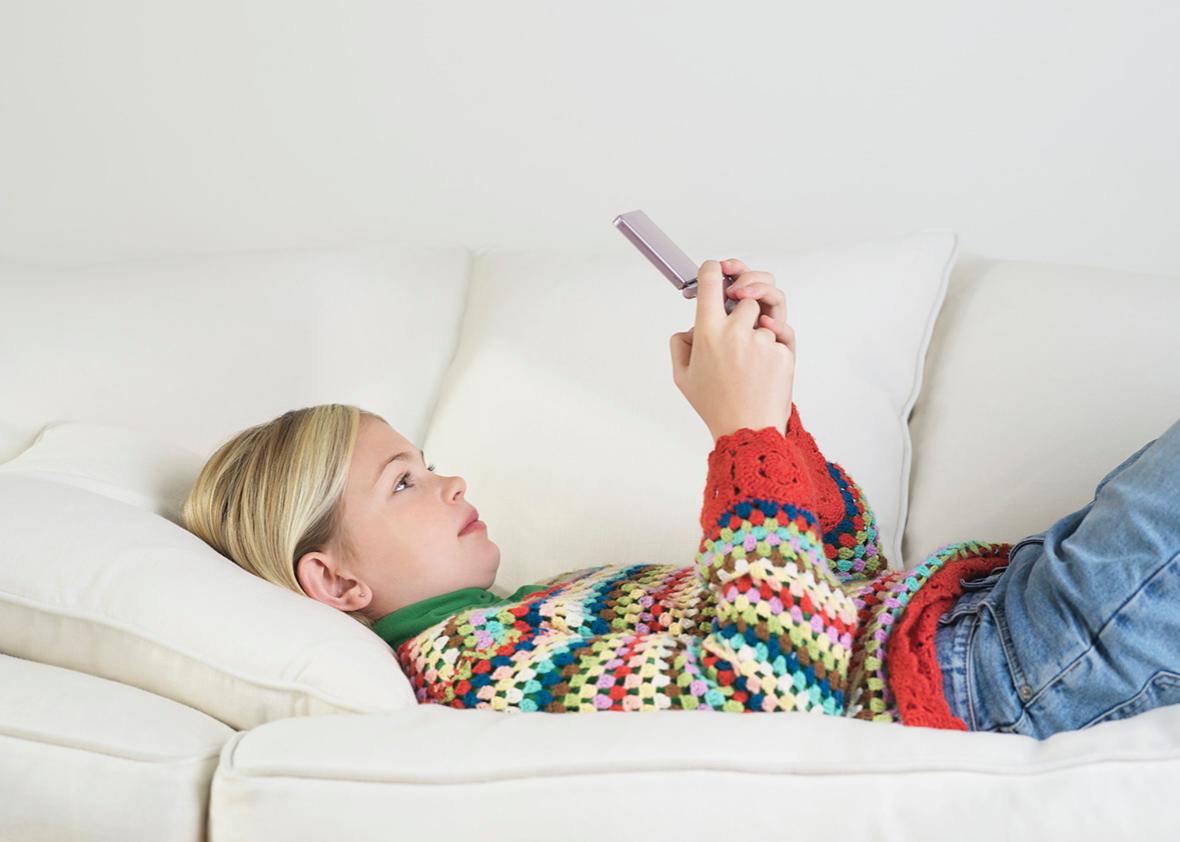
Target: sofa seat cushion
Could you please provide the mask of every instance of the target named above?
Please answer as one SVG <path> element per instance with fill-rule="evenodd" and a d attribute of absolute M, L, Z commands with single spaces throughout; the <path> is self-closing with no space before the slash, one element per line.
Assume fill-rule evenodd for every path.
<path fill-rule="evenodd" d="M 226 725 L 194 709 L 137 688 L 71 670 L 0 654 L 0 813 L 0 838 L 23 841 L 80 839 L 122 841 L 134 839 L 204 842 L 209 788 L 221 747 L 235 731 Z"/>
<path fill-rule="evenodd" d="M 245 842 L 266 837 L 291 841 L 362 837 L 377 828 L 400 838 L 496 839 L 556 837 L 563 840 L 733 838 L 738 824 L 741 838 L 975 840 L 1003 838 L 1019 827 L 1021 838 L 1088 839 L 1096 827 L 1119 828 L 1129 838 L 1169 838 L 1176 827 L 1173 804 L 1159 795 L 1161 783 L 1180 777 L 1180 705 L 1038 741 L 1022 735 L 941 730 L 804 714 L 706 715 L 684 712 L 577 715 L 513 714 L 425 705 L 389 714 L 327 716 L 278 720 L 232 737 L 224 747 L 211 789 L 211 842 Z"/>

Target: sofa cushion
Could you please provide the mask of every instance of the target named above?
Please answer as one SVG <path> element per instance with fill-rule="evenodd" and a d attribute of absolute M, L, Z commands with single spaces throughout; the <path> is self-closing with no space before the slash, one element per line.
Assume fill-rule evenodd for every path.
<path fill-rule="evenodd" d="M 310 714 L 385 711 L 416 705 L 414 694 L 387 643 L 341 611 L 270 583 L 243 570 L 182 527 L 154 513 L 98 493 L 41 476 L 0 473 L 0 651 L 132 685 L 203 711 L 236 729 L 250 728 L 272 719 Z"/>
<path fill-rule="evenodd" d="M 115 840 L 148 839 L 204 841 L 210 782 L 222 748 L 234 731 L 223 723 L 189 707 L 124 684 L 7 655 L 0 655 L 0 838 L 8 840 Z"/>
<path fill-rule="evenodd" d="M 200 455 L 210 454 L 230 434 L 298 407 L 331 402 L 353 403 L 387 417 L 403 433 L 418 442 L 427 426 L 437 386 L 453 353 L 468 279 L 470 252 L 464 246 L 379 245 L 194 255 L 64 266 L 32 265 L 0 259 L 0 427 L 0 462 L 12 458 L 46 425 L 67 420 L 122 425 L 153 432 Z"/>
<path fill-rule="evenodd" d="M 608 563 L 689 563 L 699 543 L 699 513 L 712 437 L 673 382 L 668 337 L 693 325 L 696 309 L 620 236 L 617 255 L 585 255 L 497 249 L 477 252 L 458 350 L 446 377 L 424 446 L 441 473 L 461 473 L 468 481 L 467 495 L 502 552 L 495 592 L 505 595 L 521 585 L 567 570 Z M 910 451 L 907 416 L 920 388 L 925 351 L 956 253 L 957 239 L 950 231 L 926 232 L 803 253 L 776 252 L 716 253 L 712 258 L 739 257 L 753 270 L 771 271 L 787 298 L 787 320 L 797 331 L 797 360 L 794 395 L 803 422 L 829 460 L 841 464 L 864 489 L 877 517 L 880 546 L 893 567 L 900 568 L 900 530 L 905 518 Z"/>
<path fill-rule="evenodd" d="M 17 473 L 26 476 L 38 476 L 89 490 L 147 510 L 180 524 L 183 502 L 205 462 L 203 456 L 151 433 L 124 426 L 83 422 L 61 422 L 47 425 L 27 449 L 10 461 L 0 464 L 0 474 Z"/>
<path fill-rule="evenodd" d="M 1101 478 L 1180 418 L 1180 379 L 1176 375 L 1180 278 L 1093 268 L 990 259 L 964 254 L 953 272 L 947 298 L 928 351 L 926 381 L 911 418 L 914 452 L 909 517 L 902 550 L 909 569 L 947 543 L 966 540 L 1015 542 L 1048 529 L 1055 520 L 1088 504 Z"/>
<path fill-rule="evenodd" d="M 230 738 L 213 778 L 211 801 L 213 839 L 226 842 L 271 838 L 294 842 L 366 836 L 376 828 L 395 828 L 404 838 L 501 839 L 559 836 L 562 840 L 641 839 L 900 839 L 927 842 L 955 839 L 1087 840 L 1103 838 L 1174 839 L 1176 809 L 1160 790 L 1180 775 L 1180 704 L 1038 741 L 1023 735 L 951 731 L 795 713 L 703 716 L 691 711 L 548 716 L 423 705 L 388 715 L 302 718 L 277 721 Z M 582 819 L 589 805 L 609 805 L 594 820 Z M 703 807 L 723 803 L 744 804 L 740 812 Z"/>

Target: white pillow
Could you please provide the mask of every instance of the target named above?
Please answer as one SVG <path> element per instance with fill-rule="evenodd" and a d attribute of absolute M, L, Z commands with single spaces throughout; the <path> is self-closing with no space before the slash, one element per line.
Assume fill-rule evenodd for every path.
<path fill-rule="evenodd" d="M 157 515 L 76 486 L 12 471 L 0 475 L 0 651 L 126 683 L 196 708 L 241 731 L 283 717 L 329 713 L 384 712 L 416 705 L 416 698 L 390 647 L 378 636 L 338 610 L 262 580 L 220 555 L 195 535 Z"/>
<path fill-rule="evenodd" d="M 705 426 L 672 382 L 669 336 L 693 325 L 696 303 L 685 299 L 621 237 L 618 255 L 586 255 L 488 249 L 476 255 L 460 339 L 423 446 L 440 473 L 461 473 L 468 482 L 467 494 L 501 552 L 500 572 L 492 590 L 501 596 L 524 584 L 567 570 L 608 563 L 690 563 L 700 542 L 699 516 L 712 441 Z M 930 231 L 806 253 L 731 251 L 694 254 L 697 260 L 738 257 L 752 269 L 772 272 L 787 298 L 787 320 L 797 331 L 797 365 L 794 395 L 803 422 L 829 460 L 841 464 L 863 488 L 878 520 L 880 546 L 893 568 L 902 569 L 900 542 L 906 512 L 910 451 L 907 419 L 921 386 L 924 357 L 957 252 L 957 237 L 949 231 Z"/>
<path fill-rule="evenodd" d="M 155 513 L 180 525 L 183 502 L 205 462 L 200 455 L 151 433 L 124 426 L 69 421 L 46 425 L 28 448 L 13 459 L 0 465 L 0 475 L 18 473 L 24 476 L 38 476 L 92 491 Z"/>

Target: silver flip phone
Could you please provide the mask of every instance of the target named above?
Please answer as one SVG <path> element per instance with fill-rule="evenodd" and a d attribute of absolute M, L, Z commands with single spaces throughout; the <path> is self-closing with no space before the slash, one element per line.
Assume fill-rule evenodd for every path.
<path fill-rule="evenodd" d="M 615 216 L 613 224 L 687 299 L 694 299 L 697 294 L 699 265 L 693 261 L 640 209 Z M 725 311 L 730 314 L 738 302 L 725 295 Z M 736 280 L 736 276 L 725 275 L 722 291 L 727 292 L 730 285 Z"/>

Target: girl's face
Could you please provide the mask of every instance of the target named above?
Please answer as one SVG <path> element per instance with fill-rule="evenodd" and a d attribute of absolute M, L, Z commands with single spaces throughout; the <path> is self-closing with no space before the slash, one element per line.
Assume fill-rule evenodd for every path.
<path fill-rule="evenodd" d="M 459 534 L 476 509 L 464 499 L 465 481 L 459 476 L 441 476 L 429 470 L 418 449 L 383 422 L 363 415 L 344 493 L 342 518 L 355 558 L 347 558 L 341 550 L 308 552 L 297 563 L 297 576 L 306 594 L 344 611 L 360 611 L 375 620 L 411 603 L 466 587 L 489 588 L 493 584 L 500 560 L 500 550 L 481 527 Z"/>

